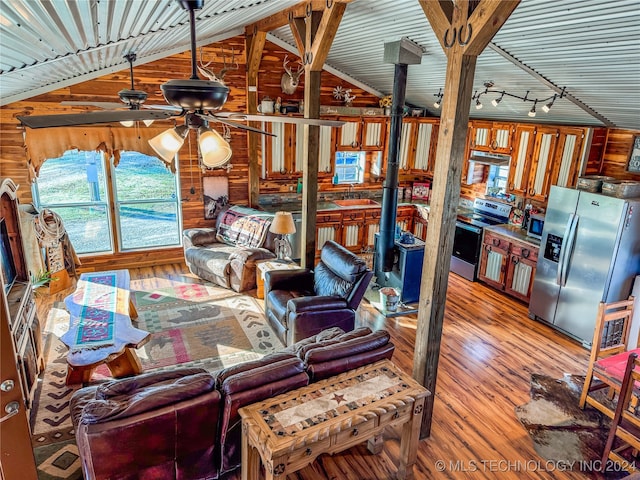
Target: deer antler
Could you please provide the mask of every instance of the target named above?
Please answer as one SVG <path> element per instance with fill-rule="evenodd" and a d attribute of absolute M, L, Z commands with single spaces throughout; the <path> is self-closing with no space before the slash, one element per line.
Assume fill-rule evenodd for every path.
<path fill-rule="evenodd" d="M 288 62 L 289 64 L 288 55 L 285 55 L 285 57 L 283 63 L 283 67 L 286 73 L 290 76 L 292 76 L 292 73 L 290 68 L 288 68 Z"/>
<path fill-rule="evenodd" d="M 197 67 L 199 72 L 210 80 L 218 82 L 224 84 L 223 80 L 225 75 L 227 71 L 231 70 L 235 70 L 239 69 L 238 63 L 235 59 L 235 52 L 232 46 L 231 59 L 229 65 L 227 65 L 226 56 L 224 52 L 224 47 L 222 47 L 223 67 L 217 76 L 212 70 L 208 68 L 212 61 L 205 64 L 203 60 L 203 48 L 200 49 L 200 63 Z"/>

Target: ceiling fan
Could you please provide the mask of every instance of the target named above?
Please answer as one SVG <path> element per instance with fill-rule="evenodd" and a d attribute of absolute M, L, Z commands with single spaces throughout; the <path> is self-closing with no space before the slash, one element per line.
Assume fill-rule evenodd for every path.
<path fill-rule="evenodd" d="M 213 168 L 221 166 L 228 162 L 231 155 L 231 149 L 227 141 L 217 132 L 209 128 L 209 122 L 217 122 L 229 126 L 267 135 L 274 134 L 237 122 L 241 121 L 262 121 L 334 126 L 341 126 L 345 122 L 329 120 L 297 118 L 285 116 L 250 115 L 242 113 L 228 112 L 220 112 L 227 99 L 229 89 L 221 79 L 205 80 L 199 78 L 197 71 L 196 52 L 195 11 L 203 8 L 204 0 L 175 0 L 189 13 L 191 60 L 191 77 L 187 79 L 178 79 L 170 80 L 161 85 L 162 94 L 169 105 L 142 105 L 144 99 L 135 103 L 140 97 L 119 94 L 124 103 L 130 100 L 130 110 L 101 111 L 70 114 L 17 116 L 23 125 L 32 128 L 42 128 L 119 122 L 159 120 L 175 117 L 184 117 L 184 124 L 168 130 L 149 141 L 153 149 L 166 161 L 171 161 L 184 142 L 190 130 L 197 130 L 203 163 L 208 167 Z M 139 92 L 132 89 L 128 92 Z M 133 72 L 131 76 L 133 88 Z"/>

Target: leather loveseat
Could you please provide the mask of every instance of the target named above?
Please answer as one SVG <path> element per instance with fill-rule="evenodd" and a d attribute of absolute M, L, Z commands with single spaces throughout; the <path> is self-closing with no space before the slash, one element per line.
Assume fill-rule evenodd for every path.
<path fill-rule="evenodd" d="M 300 340 L 316 334 L 327 328 L 339 327 L 345 331 L 353 330 L 355 323 L 356 311 L 365 293 L 373 274 L 364 260 L 334 241 L 326 241 L 321 250 L 320 260 L 312 272 L 308 269 L 268 271 L 265 275 L 265 314 L 271 326 L 285 345 L 290 345 Z"/>
<path fill-rule="evenodd" d="M 190 271 L 199 277 L 221 286 L 240 292 L 256 288 L 256 260 L 275 258 L 275 235 L 269 231 L 273 214 L 241 206 L 232 206 L 218 214 L 215 228 L 192 228 L 183 231 L 183 242 L 185 261 Z"/>
<path fill-rule="evenodd" d="M 366 326 L 347 333 L 338 328 L 329 329 L 261 359 L 230 367 L 213 374 L 198 368 L 179 368 L 146 374 L 83 388 L 74 393 L 70 408 L 85 479 L 214 479 L 240 466 L 241 424 L 238 410 L 242 407 L 340 373 L 384 359 L 390 359 L 394 350 L 387 331 L 382 330 L 373 332 Z"/>

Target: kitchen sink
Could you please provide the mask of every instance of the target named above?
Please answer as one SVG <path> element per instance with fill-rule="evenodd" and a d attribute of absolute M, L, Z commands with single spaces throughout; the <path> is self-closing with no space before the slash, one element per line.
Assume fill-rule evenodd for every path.
<path fill-rule="evenodd" d="M 380 206 L 380 203 L 374 200 L 366 198 L 360 199 L 355 198 L 353 199 L 334 200 L 333 203 L 341 207 L 361 207 L 376 206 Z"/>

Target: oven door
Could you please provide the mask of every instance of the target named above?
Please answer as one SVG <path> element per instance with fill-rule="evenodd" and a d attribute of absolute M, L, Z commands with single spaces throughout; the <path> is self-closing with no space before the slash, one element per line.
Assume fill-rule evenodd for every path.
<path fill-rule="evenodd" d="M 453 251 L 450 270 L 455 273 L 471 281 L 475 281 L 477 277 L 478 265 L 480 256 L 482 236 L 482 228 L 471 225 L 457 220 L 453 245 Z"/>

